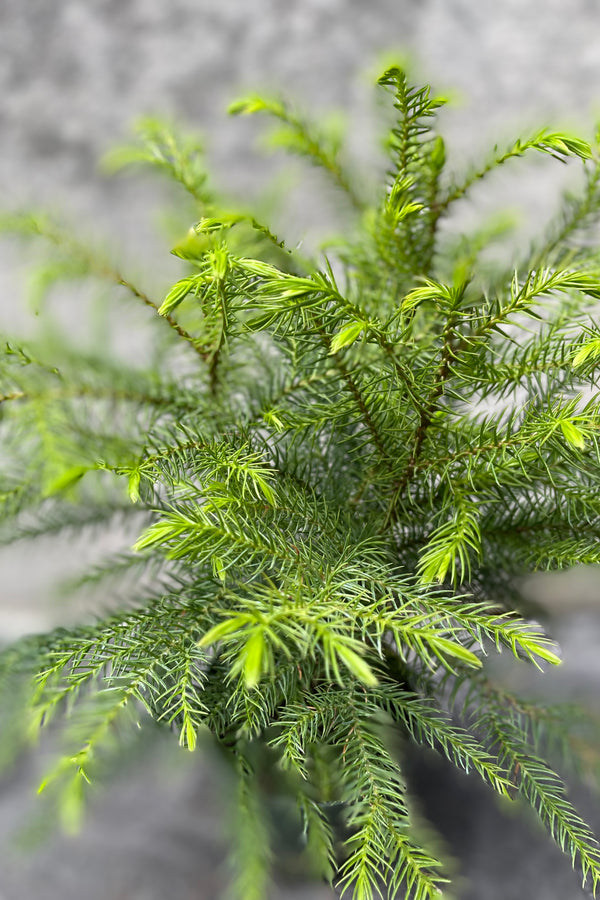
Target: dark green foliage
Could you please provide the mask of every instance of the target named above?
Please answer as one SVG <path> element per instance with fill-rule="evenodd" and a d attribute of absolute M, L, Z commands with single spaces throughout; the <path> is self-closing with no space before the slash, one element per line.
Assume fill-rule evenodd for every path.
<path fill-rule="evenodd" d="M 148 296 L 105 259 L 43 215 L 11 214 L 1 220 L 6 231 L 49 243 L 52 251 L 37 283 L 40 295 L 65 278 L 102 280 L 130 301 L 144 304 L 162 329 L 155 361 L 145 367 L 82 351 L 67 335 L 54 335 L 51 343 L 5 339 L 0 364 L 2 543 L 72 530 L 96 536 L 117 529 L 137 531 L 137 542 L 82 575 L 80 585 L 103 585 L 114 611 L 97 622 L 25 639 L 0 655 L 7 734 L 33 736 L 53 719 L 63 721 L 64 755 L 46 780 L 68 827 L 77 821 L 87 781 L 95 779 L 144 715 L 171 728 L 182 746 L 194 751 L 202 733 L 223 748 L 239 781 L 233 891 L 238 898 L 264 898 L 273 854 L 263 768 L 267 759 L 301 832 L 308 862 L 347 897 L 437 898 L 447 880 L 415 827 L 401 760 L 402 740 L 433 748 L 464 770 L 473 771 L 503 797 L 523 796 L 595 891 L 600 879 L 600 852 L 543 755 L 558 748 L 577 763 L 576 714 L 525 702 L 496 687 L 484 671 L 485 654 L 506 647 L 519 665 L 559 663 L 551 641 L 522 611 L 517 579 L 533 570 L 600 562 L 599 410 L 595 371 L 600 352 L 598 254 L 589 236 L 600 212 L 600 152 L 579 139 L 546 131 L 521 140 L 457 180 L 446 174 L 444 142 L 434 131 L 438 101 L 394 67 L 380 78 L 396 109 L 385 184 L 376 198 L 364 197 L 345 167 L 337 134 L 307 123 L 284 103 L 253 97 L 233 105 L 233 113 L 268 113 L 277 123 L 276 143 L 310 160 L 346 196 L 353 220 L 347 243 L 319 262 L 308 262 L 253 214 L 217 200 L 204 171 L 199 144 L 154 120 L 141 123 L 136 144 L 110 154 L 108 167 L 153 166 L 188 192 L 199 220 L 173 252 L 182 259 L 182 276 L 161 302 Z M 530 151 L 578 160 L 587 173 L 583 196 L 566 200 L 559 221 L 507 272 L 479 264 L 489 232 L 457 238 L 437 227 L 472 186 L 496 167 Z"/>

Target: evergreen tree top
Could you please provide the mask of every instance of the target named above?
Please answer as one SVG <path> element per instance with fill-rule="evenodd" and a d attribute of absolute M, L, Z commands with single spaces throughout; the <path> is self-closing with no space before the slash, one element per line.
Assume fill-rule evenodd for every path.
<path fill-rule="evenodd" d="M 111 325 L 121 329 L 120 306 L 142 304 L 157 323 L 155 356 L 148 366 L 83 349 L 63 331 L 37 341 L 4 336 L 0 366 L 2 543 L 70 532 L 98 535 L 126 526 L 138 532 L 136 543 L 82 575 L 81 586 L 100 585 L 112 611 L 95 622 L 25 638 L 0 654 L 1 708 L 14 749 L 59 717 L 66 749 L 43 783 L 68 829 L 78 824 L 85 791 L 143 719 L 165 724 L 193 751 L 202 735 L 225 749 L 239 783 L 239 817 L 232 843 L 235 897 L 265 898 L 271 860 L 268 816 L 259 786 L 264 759 L 278 771 L 291 808 L 301 821 L 307 859 L 348 898 L 369 900 L 377 894 L 425 900 L 442 895 L 446 879 L 411 818 L 410 788 L 394 746 L 394 734 L 437 751 L 465 770 L 475 770 L 498 794 L 527 800 L 594 892 L 600 880 L 600 854 L 592 834 L 567 800 L 563 784 L 548 762 L 548 734 L 568 743 L 582 723 L 575 712 L 526 702 L 496 685 L 485 667 L 485 655 L 505 647 L 517 662 L 549 669 L 560 661 L 552 641 L 531 618 L 517 584 L 531 570 L 600 563 L 599 406 L 595 367 L 600 356 L 600 263 L 593 237 L 600 209 L 600 146 L 560 132 L 535 131 L 456 178 L 446 172 L 444 139 L 436 132 L 436 114 L 443 102 L 394 66 L 379 78 L 396 111 L 387 143 L 388 171 L 375 198 L 348 165 L 337 132 L 307 120 L 284 101 L 251 96 L 232 105 L 233 114 L 266 114 L 277 123 L 276 142 L 316 166 L 346 203 L 349 234 L 324 257 L 308 260 L 254 213 L 219 199 L 206 174 L 200 142 L 155 119 L 140 122 L 135 142 L 108 155 L 107 168 L 151 167 L 177 183 L 191 199 L 194 225 L 173 251 L 182 261 L 182 276 L 163 298 L 149 296 L 104 255 L 43 213 L 5 213 L 1 226 L 48 248 L 35 282 L 40 296 L 67 280 L 89 279 L 112 287 Z M 560 215 L 532 247 L 522 249 L 510 270 L 486 263 L 490 229 L 458 236 L 440 227 L 473 186 L 507 161 L 537 152 L 582 165 L 586 180 L 580 195 L 566 197 Z M 331 809 L 343 810 L 343 835 L 336 835 Z"/>

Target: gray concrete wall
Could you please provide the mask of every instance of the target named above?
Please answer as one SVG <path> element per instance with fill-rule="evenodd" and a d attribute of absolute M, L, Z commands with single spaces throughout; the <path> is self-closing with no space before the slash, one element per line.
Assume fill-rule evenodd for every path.
<path fill-rule="evenodd" d="M 166 112 L 190 121 L 209 137 L 210 156 L 221 179 L 250 194 L 267 178 L 274 162 L 258 160 L 247 146 L 254 127 L 223 115 L 228 101 L 249 88 L 285 89 L 306 107 L 344 107 L 352 118 L 354 150 L 368 160 L 372 92 L 365 74 L 381 51 L 399 48 L 413 57 L 416 70 L 440 90 L 453 89 L 456 102 L 443 116 L 457 168 L 491 138 L 505 140 L 526 123 L 569 125 L 589 131 L 589 118 L 600 115 L 600 5 L 594 0 L 293 0 L 17 0 L 0 0 L 0 204 L 52 206 L 88 221 L 90 230 L 109 228 L 112 245 L 146 286 L 164 286 L 175 273 L 173 260 L 158 255 L 152 220 L 158 197 L 148 185 L 124 181 L 112 186 L 95 173 L 96 158 L 124 134 L 131 119 L 144 112 Z M 24 760 L 16 776 L 0 782 L 0 900 L 96 900 L 187 900 L 214 897 L 222 876 L 217 828 L 221 799 L 209 769 L 187 765 L 160 749 L 106 793 L 79 839 L 57 839 L 24 859 L 9 848 L 8 832 L 24 815 L 39 760 Z M 527 896 L 531 900 L 575 900 L 582 895 L 566 861 L 517 818 L 503 817 L 474 784 L 437 778 L 435 766 L 427 770 L 424 797 L 473 882 L 461 895 L 472 900 Z M 5 638 L 61 620 L 67 613 L 51 599 L 47 579 L 62 572 L 63 560 L 41 552 L 34 567 L 30 557 L 17 548 L 0 556 L 0 629 Z M 596 584 L 587 580 L 569 588 L 571 607 L 588 609 L 556 625 L 567 660 L 563 677 L 552 690 L 568 695 L 598 688 L 598 613 Z M 549 214 L 564 173 L 559 165 L 542 166 L 510 192 L 511 178 L 497 181 L 477 198 L 482 210 L 523 197 L 529 230 Z M 27 268 L 8 247 L 0 248 L 0 322 L 22 322 L 22 278 Z M 297 208 L 293 226 L 308 236 L 313 208 Z M 325 893 L 287 885 L 282 898 L 321 898 Z M 537 585 L 543 599 L 556 588 Z"/>

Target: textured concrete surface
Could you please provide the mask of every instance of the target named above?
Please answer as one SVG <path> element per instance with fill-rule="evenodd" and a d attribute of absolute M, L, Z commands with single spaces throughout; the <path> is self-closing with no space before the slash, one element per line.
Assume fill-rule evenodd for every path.
<path fill-rule="evenodd" d="M 0 205 L 51 205 L 87 222 L 92 232 L 109 226 L 111 243 L 123 257 L 136 256 L 131 269 L 145 285 L 162 287 L 176 272 L 172 259 L 158 255 L 154 224 L 160 191 L 125 179 L 113 184 L 95 174 L 96 158 L 123 135 L 131 119 L 145 112 L 166 112 L 192 122 L 208 136 L 209 153 L 222 182 L 252 195 L 278 163 L 258 158 L 250 148 L 257 131 L 253 124 L 225 118 L 223 109 L 239 92 L 262 87 L 287 90 L 306 107 L 343 107 L 351 114 L 353 150 L 368 160 L 372 91 L 365 75 L 379 51 L 398 48 L 412 55 L 417 70 L 440 91 L 455 89 L 453 107 L 443 113 L 453 165 L 458 167 L 493 140 L 506 141 L 525 125 L 573 125 L 585 131 L 591 117 L 600 116 L 600 6 L 593 0 L 359 0 L 168 0 L 0 0 Z M 9 834 L 24 817 L 39 760 L 24 760 L 17 773 L 0 783 L 0 900 L 160 900 L 202 900 L 214 897 L 223 879 L 219 816 L 222 799 L 210 769 L 202 765 L 193 770 L 158 750 L 103 796 L 80 838 L 54 840 L 22 858 L 10 848 Z M 446 778 L 434 764 L 420 773 L 424 809 L 440 824 L 451 851 L 462 860 L 461 871 L 473 880 L 461 893 L 463 900 L 498 900 L 507 896 L 543 900 L 576 900 L 583 895 L 565 859 L 519 818 L 501 813 L 473 782 Z M 563 616 L 557 626 L 567 662 L 552 690 L 564 696 L 597 691 L 600 672 L 597 650 L 600 633 L 597 585 L 588 578 L 561 592 L 554 582 L 536 582 L 535 591 L 555 609 L 586 607 L 579 617 Z M 18 549 L 0 555 L 0 633 L 6 638 L 59 621 L 66 613 L 51 601 L 47 583 L 63 569 L 63 558 L 53 550 L 32 558 Z M 525 207 L 525 234 L 550 215 L 567 172 L 551 162 L 537 167 L 523 179 L 504 172 L 463 209 L 464 220 L 501 202 Z M 27 262 L 17 261 L 12 246 L 0 245 L 0 323 L 21 321 L 20 300 Z M 300 240 L 318 210 L 326 214 L 317 185 L 289 220 Z M 288 884 L 279 895 L 287 900 L 325 897 L 323 890 Z M 598 821 L 597 808 L 590 802 L 590 814 Z"/>

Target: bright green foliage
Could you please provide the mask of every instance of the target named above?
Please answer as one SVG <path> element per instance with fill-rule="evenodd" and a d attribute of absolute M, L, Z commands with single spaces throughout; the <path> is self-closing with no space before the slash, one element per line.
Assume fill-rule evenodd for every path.
<path fill-rule="evenodd" d="M 531 570 L 600 562 L 600 413 L 595 371 L 600 351 L 600 263 L 590 232 L 600 215 L 600 149 L 567 135 L 544 131 L 518 142 L 458 179 L 446 173 L 444 141 L 433 130 L 440 101 L 393 67 L 379 79 L 395 108 L 385 183 L 370 199 L 345 168 L 338 135 L 306 122 L 284 103 L 252 97 L 232 106 L 233 113 L 265 113 L 277 121 L 276 143 L 310 160 L 347 200 L 350 236 L 329 258 L 308 262 L 252 213 L 217 200 L 204 171 L 199 144 L 152 120 L 140 124 L 137 144 L 111 153 L 108 167 L 156 167 L 190 194 L 199 219 L 173 251 L 182 261 L 182 276 L 163 298 L 152 298 L 80 240 L 42 215 L 10 214 L 1 219 L 6 231 L 49 244 L 48 262 L 37 281 L 38 299 L 65 277 L 111 284 L 121 303 L 143 303 L 156 324 L 158 351 L 147 367 L 86 351 L 55 328 L 51 342 L 5 338 L 0 363 L 2 543 L 71 531 L 95 536 L 115 530 L 138 534 L 134 545 L 82 575 L 81 585 L 102 585 L 113 611 L 97 622 L 25 639 L 0 654 L 7 734 L 32 737 L 51 721 L 62 720 L 65 752 L 42 786 L 54 792 L 67 828 L 77 825 L 86 789 L 145 717 L 170 727 L 182 746 L 194 751 L 202 734 L 229 757 L 238 782 L 232 892 L 242 900 L 265 897 L 272 861 L 270 807 L 263 791 L 265 759 L 303 836 L 307 864 L 354 900 L 385 896 L 427 900 L 440 896 L 447 880 L 414 826 L 400 749 L 403 741 L 433 748 L 462 769 L 475 772 L 502 797 L 523 796 L 595 891 L 600 879 L 600 852 L 543 755 L 557 746 L 576 756 L 574 713 L 526 703 L 495 686 L 484 666 L 487 653 L 506 647 L 518 665 L 559 663 L 552 641 L 526 615 L 517 580 Z M 507 271 L 479 260 L 493 232 L 460 236 L 439 227 L 471 187 L 495 168 L 532 150 L 583 166 L 586 178 L 582 196 L 567 198 L 557 223 Z"/>

